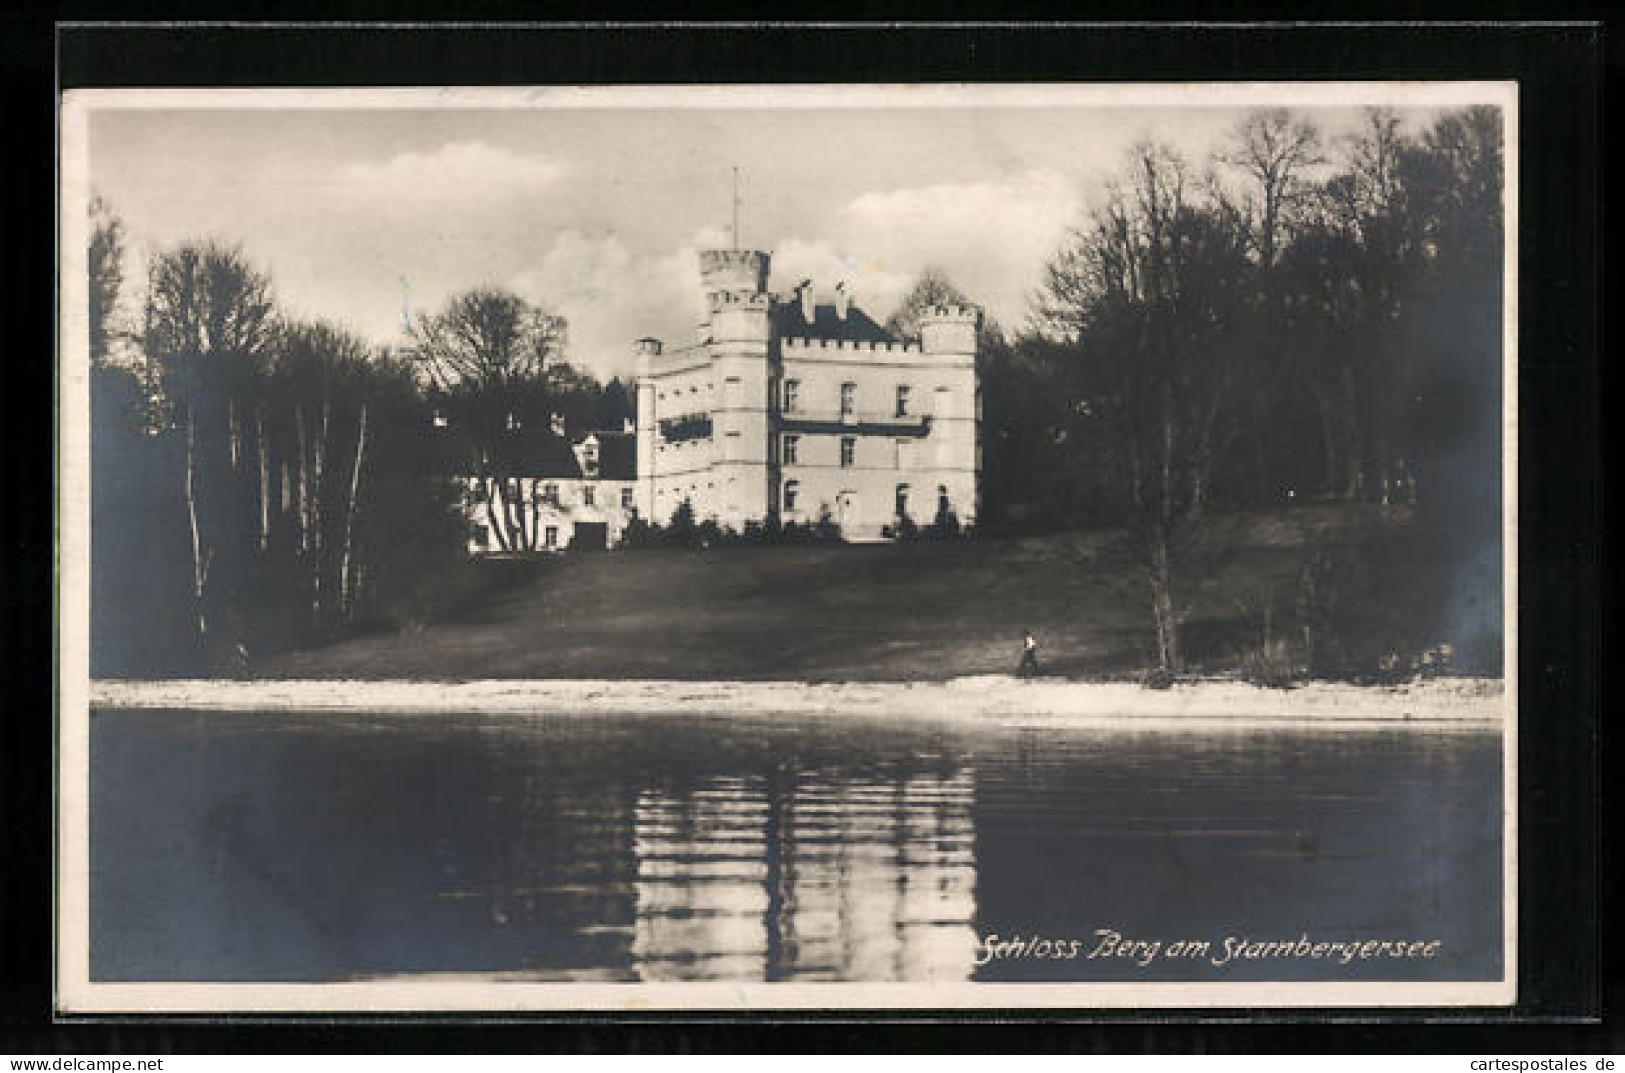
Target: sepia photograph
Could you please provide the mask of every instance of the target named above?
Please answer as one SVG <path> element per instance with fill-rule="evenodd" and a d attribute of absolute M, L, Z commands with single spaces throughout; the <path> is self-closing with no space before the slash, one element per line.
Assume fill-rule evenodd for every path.
<path fill-rule="evenodd" d="M 1506 1007 L 1516 1001 L 1516 83 L 1432 82 L 67 90 L 61 108 L 57 1001 L 62 1012 Z"/>

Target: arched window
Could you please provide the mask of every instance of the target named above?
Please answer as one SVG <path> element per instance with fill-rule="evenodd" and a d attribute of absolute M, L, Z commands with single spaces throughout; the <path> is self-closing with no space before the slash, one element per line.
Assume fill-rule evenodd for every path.
<path fill-rule="evenodd" d="M 782 391 L 782 411 L 788 413 L 795 412 L 798 404 L 798 397 L 800 385 L 797 379 L 788 379 L 783 382 Z"/>
<path fill-rule="evenodd" d="M 910 392 L 910 387 L 905 384 L 899 384 L 896 389 L 896 397 L 895 416 L 900 418 L 908 415 Z"/>
<path fill-rule="evenodd" d="M 855 412 L 855 399 L 856 385 L 852 382 L 846 382 L 841 385 L 840 392 L 840 413 L 843 418 L 853 416 Z"/>
<path fill-rule="evenodd" d="M 898 517 L 908 517 L 909 495 L 910 488 L 908 484 L 897 484 L 895 494 L 895 512 Z"/>
<path fill-rule="evenodd" d="M 797 499 L 799 494 L 799 481 L 790 480 L 783 483 L 782 507 L 785 512 L 792 512 L 796 510 Z"/>

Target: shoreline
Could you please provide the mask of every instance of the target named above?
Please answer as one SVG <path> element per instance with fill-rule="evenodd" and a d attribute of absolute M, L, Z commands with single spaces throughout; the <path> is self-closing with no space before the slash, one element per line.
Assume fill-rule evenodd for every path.
<path fill-rule="evenodd" d="M 928 682 L 807 683 L 780 681 L 585 680 L 575 679 L 436 681 L 329 679 L 233 680 L 214 679 L 138 680 L 102 679 L 89 682 L 89 707 L 100 709 L 185 709 L 214 711 L 361 714 L 457 714 L 568 717 L 677 715 L 713 717 L 778 715 L 832 719 L 867 718 L 957 722 L 975 720 L 995 725 L 1105 727 L 1403 727 L 1497 729 L 1506 724 L 1505 683 L 1498 679 L 1427 679 L 1391 686 L 1314 683 L 1291 689 L 1272 689 L 1224 680 L 1190 682 L 1159 690 L 1132 683 L 1020 680 L 1001 675 Z"/>

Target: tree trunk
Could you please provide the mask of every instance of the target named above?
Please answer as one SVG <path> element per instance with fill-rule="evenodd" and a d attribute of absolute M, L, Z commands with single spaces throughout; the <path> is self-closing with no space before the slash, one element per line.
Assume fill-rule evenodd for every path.
<path fill-rule="evenodd" d="M 538 493 L 537 483 L 533 478 L 529 492 L 527 502 L 530 513 L 530 528 L 533 551 L 540 545 L 540 534 L 542 530 L 541 505 Z"/>
<path fill-rule="evenodd" d="M 187 404 L 187 424 L 185 490 L 190 534 L 192 565 L 192 593 L 195 621 L 200 642 L 206 649 L 208 638 L 208 626 L 205 595 L 209 562 L 201 537 L 196 491 L 197 465 L 195 403 Z"/>
<path fill-rule="evenodd" d="M 231 468 L 235 472 L 240 466 L 240 433 L 235 398 L 228 396 L 228 433 L 229 451 Z"/>
<path fill-rule="evenodd" d="M 341 617 L 348 619 L 352 605 L 351 572 L 353 533 L 359 486 L 366 446 L 368 414 L 367 402 L 363 398 L 359 412 L 355 457 L 346 507 L 339 584 L 339 604 Z"/>
<path fill-rule="evenodd" d="M 308 439 L 303 407 L 301 403 L 296 403 L 294 413 L 296 434 L 297 468 L 295 492 L 299 553 L 308 553 L 310 540 L 308 448 Z"/>
<path fill-rule="evenodd" d="M 324 476 L 327 442 L 329 433 L 330 411 L 330 399 L 324 395 L 322 402 L 320 423 L 313 445 L 313 494 L 311 507 L 313 563 L 312 612 L 313 620 L 319 622 L 322 614 L 325 560 Z"/>
<path fill-rule="evenodd" d="M 1183 668 L 1179 640 L 1179 626 L 1173 602 L 1171 557 L 1165 540 L 1159 540 L 1152 550 L 1152 560 L 1148 576 L 1152 595 L 1153 611 L 1157 634 L 1158 658 L 1159 668 L 1165 672 L 1176 673 Z"/>
<path fill-rule="evenodd" d="M 487 476 L 480 476 L 479 487 L 483 490 L 489 525 L 498 545 L 502 551 L 512 551 L 511 544 L 504 517 L 497 509 L 498 482 Z"/>
<path fill-rule="evenodd" d="M 263 552 L 268 548 L 270 527 L 270 468 L 269 445 L 266 439 L 265 424 L 265 403 L 261 402 L 256 405 L 255 419 L 256 427 L 255 432 L 258 467 L 259 509 L 258 549 Z"/>
<path fill-rule="evenodd" d="M 1341 388 L 1344 426 L 1346 431 L 1346 442 L 1344 498 L 1351 500 L 1360 498 L 1364 464 L 1363 441 L 1354 374 L 1351 364 L 1344 361 L 1341 371 Z"/>
<path fill-rule="evenodd" d="M 504 482 L 504 493 L 506 512 L 512 520 L 516 535 L 515 543 L 521 551 L 534 550 L 525 513 L 526 504 L 524 500 L 521 480 L 517 477 Z"/>
<path fill-rule="evenodd" d="M 1325 389 L 1317 384 L 1312 391 L 1316 404 L 1323 451 L 1322 492 L 1328 496 L 1335 495 L 1339 487 L 1342 469 L 1338 446 L 1338 435 L 1335 409 Z"/>

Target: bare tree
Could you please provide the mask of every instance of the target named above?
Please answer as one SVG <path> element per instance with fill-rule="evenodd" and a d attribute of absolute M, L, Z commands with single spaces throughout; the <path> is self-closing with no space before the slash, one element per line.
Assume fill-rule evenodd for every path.
<path fill-rule="evenodd" d="M 102 365 L 111 355 L 111 341 L 121 333 L 117 313 L 124 276 L 123 223 L 103 199 L 96 197 L 91 200 L 90 211 L 92 228 L 88 246 L 89 281 L 88 312 L 90 355 L 93 365 Z"/>
<path fill-rule="evenodd" d="M 1221 161 L 1240 170 L 1249 182 L 1245 201 L 1250 209 L 1251 239 L 1261 268 L 1267 272 L 1274 266 L 1293 218 L 1314 193 L 1310 172 L 1325 162 L 1319 133 L 1314 125 L 1284 109 L 1271 109 L 1253 113 L 1242 120 L 1232 134 L 1229 147 L 1219 156 Z"/>
<path fill-rule="evenodd" d="M 289 324 L 279 337 L 274 369 L 278 397 L 285 411 L 284 428 L 291 422 L 291 443 L 281 447 L 284 460 L 291 468 L 292 495 L 286 497 L 292 513 L 297 555 L 306 588 L 311 623 L 320 624 L 336 615 L 342 620 L 348 608 L 348 562 L 357 495 L 367 440 L 366 389 L 373 353 L 370 344 L 343 329 L 324 323 Z M 349 482 L 336 481 L 329 460 L 336 452 L 341 467 L 347 444 L 352 450 Z M 261 487 L 260 514 L 269 511 L 269 490 Z M 355 428 L 353 439 L 345 435 L 349 427 Z"/>
<path fill-rule="evenodd" d="M 921 273 L 914 285 L 884 325 L 886 331 L 897 338 L 916 343 L 920 335 L 920 321 L 925 312 L 937 305 L 968 305 L 969 301 L 962 291 L 951 282 L 943 270 L 934 266 L 928 266 Z"/>
<path fill-rule="evenodd" d="M 469 469 L 487 511 L 491 530 L 502 550 L 535 550 L 537 535 L 528 517 L 519 445 L 528 423 L 531 435 L 547 435 L 547 367 L 562 351 L 566 322 L 504 289 L 485 287 L 453 297 L 440 313 L 420 318 L 412 327 L 419 360 L 427 367 L 458 434 L 467 448 Z"/>
<path fill-rule="evenodd" d="M 1076 428 L 1117 480 L 1115 492 L 1149 590 L 1159 668 L 1172 673 L 1183 668 L 1180 628 L 1186 613 L 1179 578 L 1200 538 L 1200 524 L 1228 429 L 1226 421 L 1237 365 L 1236 344 L 1230 335 L 1231 312 L 1247 274 L 1246 235 L 1189 178 L 1185 163 L 1168 149 L 1144 145 L 1137 150 L 1132 174 L 1049 266 L 1039 313 L 1050 332 L 1072 349 L 1074 364 L 1069 384 Z"/>
<path fill-rule="evenodd" d="M 1236 125 L 1216 160 L 1240 180 L 1237 198 L 1232 198 L 1221 185 L 1214 191 L 1217 202 L 1247 234 L 1254 257 L 1256 281 L 1249 289 L 1250 303 L 1237 305 L 1233 331 L 1247 335 L 1252 366 L 1243 402 L 1253 498 L 1260 503 L 1270 502 L 1276 489 L 1271 488 L 1272 453 L 1280 449 L 1276 418 L 1295 378 L 1285 367 L 1288 357 L 1285 334 L 1279 329 L 1286 319 L 1286 296 L 1280 265 L 1283 250 L 1288 248 L 1312 203 L 1315 190 L 1312 173 L 1325 163 L 1319 132 L 1313 124 L 1282 108 L 1252 112 Z"/>
<path fill-rule="evenodd" d="M 1305 380 L 1322 424 L 1327 490 L 1350 500 L 1374 492 L 1386 501 L 1390 496 L 1396 470 L 1405 467 L 1395 441 L 1394 426 L 1405 396 L 1406 365 L 1399 328 L 1408 294 L 1414 290 L 1423 233 L 1413 215 L 1404 181 L 1403 162 L 1414 151 L 1394 111 L 1368 108 L 1361 129 L 1343 140 L 1339 169 L 1318 189 L 1315 216 L 1304 228 L 1293 257 L 1292 285 L 1302 299 L 1303 355 L 1310 366 Z"/>
<path fill-rule="evenodd" d="M 144 327 L 146 354 L 159 370 L 170 421 L 184 428 L 185 448 L 184 494 L 186 498 L 192 569 L 192 602 L 198 640 L 206 646 L 212 643 L 210 613 L 210 580 L 220 547 L 215 530 L 228 527 L 233 497 L 231 468 L 221 456 L 234 450 L 236 400 L 265 354 L 274 334 L 274 310 L 267 277 L 251 266 L 237 249 L 210 242 L 183 244 L 157 257 L 152 266 Z"/>

